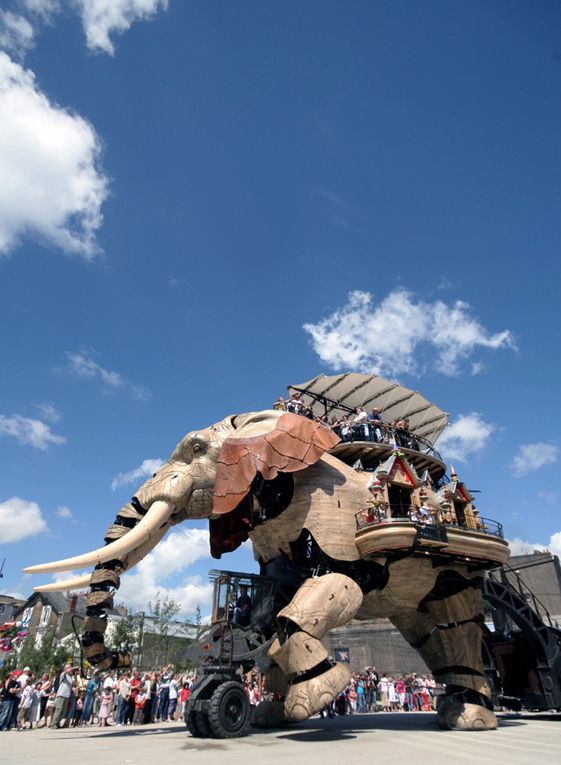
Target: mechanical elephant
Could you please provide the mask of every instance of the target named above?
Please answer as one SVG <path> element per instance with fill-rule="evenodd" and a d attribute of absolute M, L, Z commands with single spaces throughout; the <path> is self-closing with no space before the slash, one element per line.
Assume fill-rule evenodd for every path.
<path fill-rule="evenodd" d="M 303 720 L 326 706 L 350 682 L 349 666 L 331 661 L 321 640 L 329 630 L 355 619 L 387 616 L 420 653 L 437 679 L 447 687 L 438 709 L 441 724 L 457 728 L 496 728 L 481 656 L 482 605 L 477 576 L 462 563 L 400 553 L 365 560 L 356 545 L 356 516 L 372 499 L 367 484 L 368 474 L 361 474 L 329 452 L 340 439 L 322 424 L 295 414 L 269 410 L 228 417 L 209 428 L 193 431 L 181 440 L 166 463 L 136 493 L 130 503 L 121 508 L 105 536 L 105 546 L 88 553 L 57 562 L 26 568 L 27 573 L 56 572 L 94 566 L 91 575 L 35 588 L 64 590 L 90 585 L 83 636 L 84 652 L 90 662 L 103 669 L 129 665 L 130 655 L 109 650 L 104 643 L 107 610 L 112 607 L 121 574 L 136 564 L 159 542 L 170 527 L 187 519 L 209 518 L 211 552 L 215 558 L 234 550 L 249 537 L 261 572 L 285 582 L 291 595 L 277 613 L 278 637 L 269 651 L 284 699 L 284 715 L 291 720 Z"/>

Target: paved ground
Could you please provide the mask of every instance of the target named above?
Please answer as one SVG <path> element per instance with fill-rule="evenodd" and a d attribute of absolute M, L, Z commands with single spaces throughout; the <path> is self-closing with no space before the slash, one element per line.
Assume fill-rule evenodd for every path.
<path fill-rule="evenodd" d="M 493 732 L 458 733 L 437 729 L 433 713 L 391 714 L 380 713 L 333 719 L 315 719 L 288 729 L 262 732 L 252 731 L 245 738 L 229 740 L 191 739 L 182 724 L 176 723 L 128 728 L 82 728 L 67 730 L 39 730 L 27 732 L 0 732 L 0 765 L 122 765 L 176 765 L 183 762 L 193 765 L 257 765 L 265 761 L 270 765 L 293 765 L 297 762 L 312 765 L 352 765 L 356 762 L 371 763 L 398 763 L 402 765 L 450 765 L 467 763 L 481 765 L 547 765 L 561 763 L 561 715 L 502 715 L 500 729 Z"/>

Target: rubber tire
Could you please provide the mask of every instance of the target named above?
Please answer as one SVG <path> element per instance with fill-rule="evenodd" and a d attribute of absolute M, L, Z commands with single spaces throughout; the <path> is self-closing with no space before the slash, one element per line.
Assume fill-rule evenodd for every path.
<path fill-rule="evenodd" d="M 196 718 L 196 712 L 188 712 L 185 719 L 187 730 L 192 737 L 201 737 Z"/>
<path fill-rule="evenodd" d="M 199 738 L 212 738 L 213 734 L 207 717 L 203 712 L 193 711 L 187 714 L 186 719 L 186 727 L 191 736 Z"/>
<path fill-rule="evenodd" d="M 209 703 L 208 721 L 213 735 L 217 738 L 233 738 L 243 736 L 249 723 L 251 710 L 248 697 L 244 687 L 241 683 L 234 681 L 229 681 L 223 683 L 216 688 L 211 697 Z"/>

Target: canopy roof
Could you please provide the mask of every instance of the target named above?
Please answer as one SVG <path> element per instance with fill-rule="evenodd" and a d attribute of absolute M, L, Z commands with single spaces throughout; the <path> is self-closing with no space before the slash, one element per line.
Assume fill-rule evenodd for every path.
<path fill-rule="evenodd" d="M 321 374 L 306 382 L 287 386 L 289 394 L 297 391 L 301 393 L 303 402 L 312 409 L 315 415 L 329 414 L 339 418 L 347 415 L 360 406 L 369 412 L 373 407 L 379 408 L 384 421 L 389 422 L 408 417 L 410 431 L 434 443 L 438 438 L 448 423 L 448 414 L 417 392 L 378 376 L 348 372 L 332 376 Z"/>

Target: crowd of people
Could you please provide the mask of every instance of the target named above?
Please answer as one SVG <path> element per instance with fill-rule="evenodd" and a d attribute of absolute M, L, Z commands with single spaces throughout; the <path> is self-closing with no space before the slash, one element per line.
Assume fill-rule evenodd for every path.
<path fill-rule="evenodd" d="M 354 674 L 349 685 L 322 714 L 329 716 L 383 711 L 388 712 L 430 711 L 436 708 L 437 685 L 432 675 L 420 675 L 413 673 L 406 675 L 389 675 L 384 672 L 378 673 L 375 667 L 367 667 L 363 672 Z"/>
<path fill-rule="evenodd" d="M 36 727 L 49 727 L 53 728 L 98 725 L 102 727 L 111 724 L 119 726 L 171 721 L 182 718 L 185 706 L 194 677 L 191 673 L 176 673 L 172 666 L 163 667 L 161 671 L 141 672 L 135 669 L 129 670 L 102 672 L 94 670 L 84 677 L 76 666 L 66 665 L 63 670 L 37 675 L 28 667 L 8 674 L 0 690 L 0 731 L 30 729 Z"/>
<path fill-rule="evenodd" d="M 369 713 L 383 711 L 388 712 L 433 711 L 436 707 L 436 696 L 441 689 L 430 674 L 421 675 L 416 673 L 398 674 L 379 673 L 375 667 L 366 667 L 363 671 L 353 673 L 350 683 L 320 715 L 330 717 L 352 714 Z M 260 682 L 257 673 L 247 677 L 246 687 L 251 705 L 257 705 L 265 696 L 262 677 Z"/>
<path fill-rule="evenodd" d="M 110 725 L 119 726 L 169 722 L 184 719 L 187 700 L 195 678 L 192 673 L 176 673 L 172 666 L 164 667 L 161 671 L 141 672 L 135 669 L 101 673 L 94 669 L 86 676 L 82 676 L 78 668 L 67 665 L 62 670 L 37 676 L 27 667 L 22 670 L 9 673 L 2 686 L 0 694 L 0 731 L 27 730 L 44 727 L 57 728 L 93 725 L 104 727 Z M 390 712 L 429 711 L 435 709 L 437 688 L 432 675 L 391 675 L 377 672 L 376 667 L 367 667 L 362 673 L 354 673 L 348 687 L 320 714 L 327 717 L 382 711 Z M 244 680 L 250 704 L 256 706 L 267 697 L 264 687 L 264 677 L 252 672 Z"/>
<path fill-rule="evenodd" d="M 312 410 L 303 400 L 299 392 L 294 392 L 287 400 L 280 396 L 273 405 L 273 409 L 297 414 L 318 421 L 335 432 L 344 442 L 361 441 L 390 444 L 419 451 L 421 446 L 418 439 L 410 431 L 410 423 L 406 417 L 388 423 L 383 421 L 380 408 L 372 408 L 369 414 L 362 407 L 358 407 L 346 416 L 340 417 L 324 415 L 315 416 Z"/>

